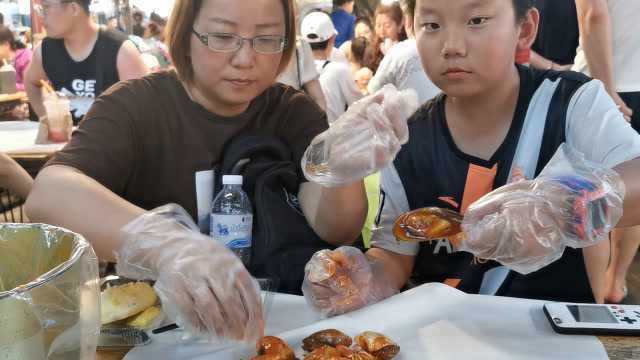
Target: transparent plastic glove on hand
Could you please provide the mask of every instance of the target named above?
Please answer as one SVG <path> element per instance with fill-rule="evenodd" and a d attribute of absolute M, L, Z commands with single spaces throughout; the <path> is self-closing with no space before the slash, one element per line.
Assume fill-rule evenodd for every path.
<path fill-rule="evenodd" d="M 400 92 L 391 85 L 387 85 L 375 94 L 368 96 L 353 104 L 330 128 L 316 137 L 307 149 L 301 161 L 301 166 L 307 179 L 327 187 L 343 186 L 358 181 L 391 163 L 399 151 L 402 144 L 406 143 L 409 137 L 407 120 L 418 108 L 417 94 L 413 91 Z"/>
<path fill-rule="evenodd" d="M 560 258 L 566 246 L 580 248 L 594 245 L 605 239 L 621 218 L 625 188 L 620 176 L 613 170 L 588 161 L 577 151 L 563 145 L 538 178 L 506 185 L 486 195 L 471 205 L 465 214 L 462 226 L 465 235 L 457 250 L 468 251 L 481 258 L 495 260 L 520 273 L 526 274 L 536 271 Z"/>
<path fill-rule="evenodd" d="M 124 239 L 123 245 L 116 253 L 118 274 L 129 278 L 157 280 L 154 287 L 161 300 L 165 313 L 182 328 L 191 334 L 213 338 L 217 337 L 254 343 L 263 335 L 264 327 L 260 290 L 258 284 L 247 271 L 240 260 L 230 251 L 199 232 L 197 226 L 181 206 L 170 204 L 145 213 L 123 227 Z"/>
<path fill-rule="evenodd" d="M 305 267 L 305 276 L 302 288 L 306 301 L 324 316 L 334 316 L 355 310 L 389 297 L 398 292 L 390 284 L 386 279 L 383 269 L 378 263 L 372 262 L 357 248 L 345 246 L 334 250 L 321 250 L 314 255 Z"/>

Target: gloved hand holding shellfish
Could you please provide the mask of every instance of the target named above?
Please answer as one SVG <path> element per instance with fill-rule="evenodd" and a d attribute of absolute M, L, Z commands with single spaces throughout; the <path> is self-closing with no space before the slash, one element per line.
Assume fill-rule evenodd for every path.
<path fill-rule="evenodd" d="M 386 278 L 386 274 L 382 266 L 369 258 L 355 247 L 344 246 L 334 250 L 323 250 L 316 253 L 307 264 L 305 268 L 305 276 L 302 287 L 302 291 L 308 303 L 323 315 L 328 317 L 349 312 L 379 301 L 393 295 L 398 292 Z"/>
<path fill-rule="evenodd" d="M 481 258 L 497 261 L 517 272 L 525 274 L 538 270 L 561 257 L 565 247 L 582 248 L 594 245 L 606 238 L 622 216 L 625 188 L 620 176 L 613 170 L 588 161 L 582 155 L 563 145 L 537 179 L 511 183 L 492 191 L 469 206 L 463 216 L 450 210 L 435 208 L 418 209 L 401 215 L 394 225 L 393 232 L 398 241 L 430 241 L 447 237 L 457 250 L 469 252 Z"/>

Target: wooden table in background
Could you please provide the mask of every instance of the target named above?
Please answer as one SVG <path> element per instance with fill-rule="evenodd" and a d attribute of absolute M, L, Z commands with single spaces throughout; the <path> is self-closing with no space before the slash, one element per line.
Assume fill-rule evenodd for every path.
<path fill-rule="evenodd" d="M 610 359 L 613 360 L 621 360 L 640 359 L 640 337 L 617 337 L 599 336 L 598 338 L 603 344 Z M 128 351 L 98 351 L 97 356 L 97 360 L 122 360 Z"/>
<path fill-rule="evenodd" d="M 34 177 L 50 157 L 56 152 L 64 147 L 65 143 L 51 144 L 35 144 L 39 125 L 37 122 L 25 121 L 2 121 L 0 124 L 0 150 L 10 156 L 26 169 L 28 173 Z"/>

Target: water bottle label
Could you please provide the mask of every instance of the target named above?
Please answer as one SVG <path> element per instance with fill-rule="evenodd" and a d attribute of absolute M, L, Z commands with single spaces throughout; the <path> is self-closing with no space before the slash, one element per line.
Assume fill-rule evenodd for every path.
<path fill-rule="evenodd" d="M 253 218 L 251 214 L 239 215 L 211 214 L 211 222 L 210 235 L 217 241 L 225 245 L 226 247 L 231 249 L 246 248 L 251 246 L 252 226 L 252 222 Z"/>

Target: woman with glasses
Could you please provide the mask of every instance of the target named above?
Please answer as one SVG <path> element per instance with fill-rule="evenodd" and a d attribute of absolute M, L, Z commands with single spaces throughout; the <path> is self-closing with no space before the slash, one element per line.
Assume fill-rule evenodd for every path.
<path fill-rule="evenodd" d="M 177 0 L 168 24 L 167 37 L 175 71 L 156 73 L 140 79 L 119 83 L 98 98 L 66 148 L 55 155 L 39 176 L 27 206 L 30 219 L 60 225 L 84 234 L 103 260 L 118 260 L 118 272 L 131 277 L 157 279 L 156 286 L 168 314 L 182 326 L 193 331 L 240 339 L 254 339 L 261 330 L 262 315 L 258 293 L 249 274 L 232 252 L 197 233 L 186 229 L 173 219 L 183 210 L 176 206 L 146 211 L 170 203 L 179 204 L 195 220 L 203 209 L 197 204 L 211 202 L 211 167 L 219 161 L 224 143 L 241 132 L 256 131 L 277 136 L 288 144 L 297 164 L 314 137 L 328 128 L 326 115 L 309 97 L 291 88 L 275 83 L 276 76 L 286 68 L 294 47 L 295 36 L 292 0 Z M 306 218 L 319 236 L 331 244 L 349 244 L 357 239 L 366 215 L 366 199 L 362 181 L 330 188 L 306 182 L 301 174 L 299 199 Z"/>

